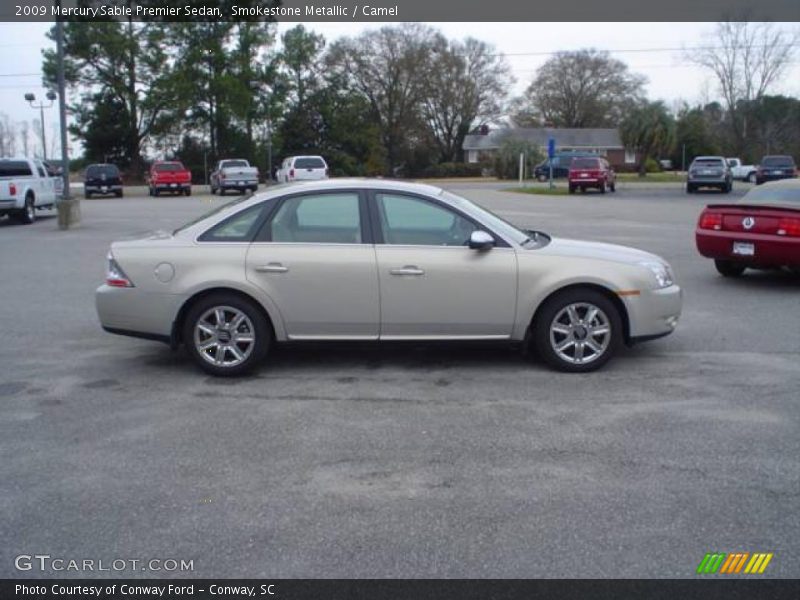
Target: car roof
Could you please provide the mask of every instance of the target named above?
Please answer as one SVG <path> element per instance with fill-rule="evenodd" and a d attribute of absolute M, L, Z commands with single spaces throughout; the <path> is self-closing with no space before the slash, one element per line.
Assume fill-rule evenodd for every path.
<path fill-rule="evenodd" d="M 758 186 L 758 188 L 765 189 L 779 189 L 786 188 L 790 189 L 795 188 L 800 188 L 800 179 L 793 178 L 791 179 L 785 179 L 767 182 L 764 183 Z"/>
<path fill-rule="evenodd" d="M 379 178 L 337 178 L 317 180 L 300 181 L 272 186 L 265 191 L 265 193 L 278 192 L 276 195 L 294 191 L 315 191 L 345 189 L 364 189 L 379 188 L 394 191 L 401 191 L 431 195 L 437 195 L 443 192 L 441 188 L 428 184 Z"/>
<path fill-rule="evenodd" d="M 721 156 L 712 156 L 708 155 L 710 156 L 698 156 L 693 159 L 694 160 L 725 160 L 725 158 Z"/>

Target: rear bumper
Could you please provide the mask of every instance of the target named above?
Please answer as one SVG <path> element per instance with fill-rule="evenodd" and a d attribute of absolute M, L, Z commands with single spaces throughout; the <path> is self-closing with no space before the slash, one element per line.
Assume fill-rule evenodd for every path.
<path fill-rule="evenodd" d="M 97 288 L 95 296 L 96 309 L 102 327 L 106 330 L 116 333 L 149 339 L 170 340 L 175 319 L 186 298 L 180 295 L 144 292 L 136 288 L 122 288 L 112 287 L 104 284 Z"/>
<path fill-rule="evenodd" d="M 688 179 L 687 182 L 688 185 L 692 185 L 696 187 L 721 187 L 726 185 L 730 182 L 726 179 L 712 178 L 696 178 L 694 179 Z"/>
<path fill-rule="evenodd" d="M 85 184 L 84 187 L 85 192 L 98 193 L 109 193 L 123 190 L 123 186 L 120 184 L 105 185 Z"/>
<path fill-rule="evenodd" d="M 256 187 L 258 186 L 258 180 L 238 180 L 236 181 L 224 181 L 219 183 L 219 187 L 222 189 L 246 189 Z"/>
<path fill-rule="evenodd" d="M 703 230 L 698 229 L 695 233 L 696 246 L 700 254 L 707 258 L 722 260 L 730 260 L 759 267 L 800 266 L 800 238 L 784 238 L 773 235 L 723 231 Z M 733 254 L 733 245 L 734 241 L 754 244 L 754 256 L 744 256 Z"/>
<path fill-rule="evenodd" d="M 629 341 L 638 342 L 665 336 L 673 332 L 681 315 L 683 292 L 679 286 L 674 284 L 665 288 L 654 290 L 642 290 L 638 296 L 627 296 L 623 298 L 628 313 L 629 323 Z"/>
<path fill-rule="evenodd" d="M 18 198 L 16 199 L 6 199 L 0 200 L 0 211 L 16 210 L 24 207 L 24 198 Z"/>
<path fill-rule="evenodd" d="M 152 187 L 159 190 L 164 190 L 168 191 L 173 190 L 182 190 L 191 188 L 191 183 L 156 183 L 151 186 Z"/>

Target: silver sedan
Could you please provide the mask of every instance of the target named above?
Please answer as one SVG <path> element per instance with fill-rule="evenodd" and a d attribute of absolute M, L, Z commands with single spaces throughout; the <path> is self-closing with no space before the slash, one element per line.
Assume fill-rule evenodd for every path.
<path fill-rule="evenodd" d="M 605 364 L 622 344 L 661 337 L 674 331 L 681 311 L 682 294 L 667 263 L 658 256 L 628 247 L 553 238 L 542 232 L 522 230 L 461 197 L 431 186 L 378 180 L 331 180 L 276 186 L 263 193 L 230 202 L 175 231 L 111 244 L 107 278 L 95 295 L 101 325 L 109 332 L 164 341 L 175 347 L 183 344 L 198 367 L 214 375 L 240 375 L 263 362 L 272 343 L 306 340 L 504 340 L 524 343 L 553 368 L 573 372 L 591 371 Z"/>

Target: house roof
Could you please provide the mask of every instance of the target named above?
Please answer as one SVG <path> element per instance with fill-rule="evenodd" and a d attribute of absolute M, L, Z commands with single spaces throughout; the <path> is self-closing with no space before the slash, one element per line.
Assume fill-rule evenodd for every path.
<path fill-rule="evenodd" d="M 618 130 L 614 128 L 504 128 L 492 130 L 487 135 L 471 134 L 464 137 L 463 150 L 486 150 L 499 148 L 504 141 L 511 138 L 523 139 L 539 146 L 546 147 L 550 137 L 555 138 L 556 147 L 622 149 L 623 145 Z"/>

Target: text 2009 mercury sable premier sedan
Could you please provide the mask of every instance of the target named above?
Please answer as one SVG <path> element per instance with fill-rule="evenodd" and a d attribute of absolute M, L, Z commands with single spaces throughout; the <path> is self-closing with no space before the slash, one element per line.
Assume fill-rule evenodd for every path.
<path fill-rule="evenodd" d="M 109 253 L 107 282 L 97 290 L 96 300 L 100 321 L 107 331 L 184 345 L 198 366 L 215 375 L 237 375 L 261 363 L 272 343 L 299 340 L 499 340 L 525 342 L 551 366 L 569 372 L 591 371 L 606 363 L 622 343 L 656 338 L 673 332 L 681 311 L 681 292 L 667 263 L 658 256 L 627 247 L 552 238 L 540 232 L 523 231 L 455 194 L 430 186 L 377 180 L 332 180 L 276 186 L 261 194 L 228 203 L 175 231 L 139 240 L 114 242 Z"/>

